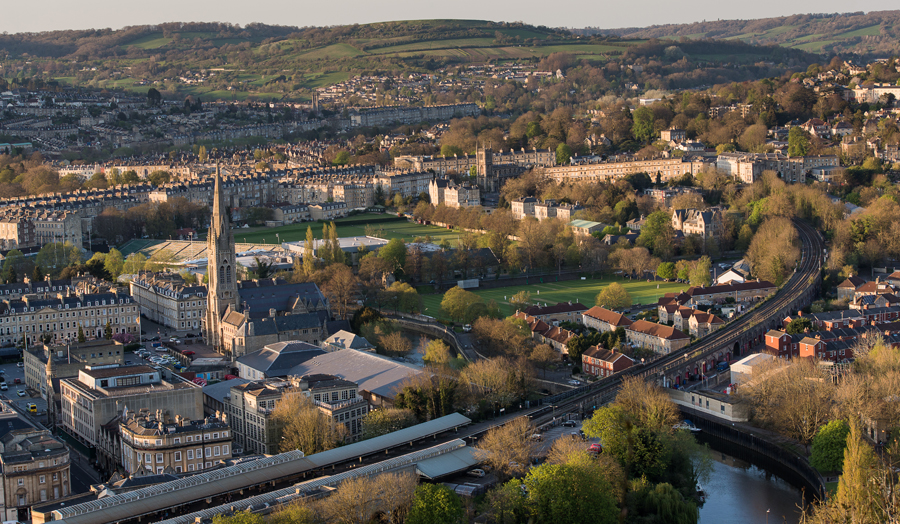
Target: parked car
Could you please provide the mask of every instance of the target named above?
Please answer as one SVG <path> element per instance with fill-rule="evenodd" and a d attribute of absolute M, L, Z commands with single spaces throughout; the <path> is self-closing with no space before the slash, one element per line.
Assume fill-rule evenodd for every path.
<path fill-rule="evenodd" d="M 0 391 L 6 391 L 8 390 L 8 386 L 6 382 L 0 382 Z"/>
<path fill-rule="evenodd" d="M 567 427 L 576 427 L 577 425 L 576 421 L 570 420 L 569 420 L 562 423 L 562 426 Z"/>
<path fill-rule="evenodd" d="M 597 443 L 592 443 L 588 451 L 592 453 L 602 453 L 603 449 L 601 444 Z"/>
<path fill-rule="evenodd" d="M 21 384 L 22 382 L 23 381 L 19 378 L 15 378 L 14 381 L 15 384 Z"/>
<path fill-rule="evenodd" d="M 32 413 L 37 413 L 37 408 L 36 404 L 32 403 L 29 403 L 27 407 L 29 412 Z"/>
<path fill-rule="evenodd" d="M 26 392 L 24 390 L 20 389 L 17 390 L 17 394 L 19 397 L 23 397 L 26 396 Z"/>
<path fill-rule="evenodd" d="M 471 476 L 478 477 L 480 478 L 485 476 L 486 472 L 482 469 L 472 469 L 474 470 L 470 470 L 467 474 Z"/>
<path fill-rule="evenodd" d="M 24 362 L 19 362 L 15 365 L 19 368 L 24 368 Z"/>

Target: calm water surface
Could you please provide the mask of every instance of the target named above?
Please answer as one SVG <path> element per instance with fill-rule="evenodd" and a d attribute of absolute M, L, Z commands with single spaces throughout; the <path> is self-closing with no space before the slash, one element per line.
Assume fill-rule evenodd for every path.
<path fill-rule="evenodd" d="M 798 524 L 800 512 L 798 507 L 802 502 L 801 491 L 779 478 L 749 463 L 720 452 L 710 451 L 714 460 L 711 477 L 704 489 L 707 495 L 706 502 L 700 511 L 700 524 Z"/>

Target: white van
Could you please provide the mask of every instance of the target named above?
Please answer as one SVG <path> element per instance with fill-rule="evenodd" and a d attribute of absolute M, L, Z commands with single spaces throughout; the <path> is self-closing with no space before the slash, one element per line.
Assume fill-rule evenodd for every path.
<path fill-rule="evenodd" d="M 0 382 L 0 391 L 7 391 L 8 389 L 7 383 L 4 381 L 5 382 Z"/>

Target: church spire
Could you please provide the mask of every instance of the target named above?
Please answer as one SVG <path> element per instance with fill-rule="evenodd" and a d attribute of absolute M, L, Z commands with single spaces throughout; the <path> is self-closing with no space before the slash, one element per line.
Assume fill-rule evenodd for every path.
<path fill-rule="evenodd" d="M 229 311 L 237 311 L 238 295 L 236 275 L 237 266 L 234 242 L 230 229 L 230 223 L 218 165 L 217 163 L 211 221 L 207 237 L 207 275 L 208 279 L 207 296 L 207 312 L 203 327 L 206 343 L 224 352 L 231 352 L 223 339 L 222 322 Z"/>
<path fill-rule="evenodd" d="M 229 231 L 229 226 L 228 209 L 225 203 L 224 195 L 222 190 L 219 164 L 217 162 L 214 187 L 214 197 L 212 215 L 212 219 L 210 235 L 221 236 Z"/>

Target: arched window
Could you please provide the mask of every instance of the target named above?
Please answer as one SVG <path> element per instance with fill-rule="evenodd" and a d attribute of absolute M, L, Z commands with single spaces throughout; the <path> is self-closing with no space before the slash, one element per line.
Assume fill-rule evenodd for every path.
<path fill-rule="evenodd" d="M 229 265 L 226 270 L 226 282 L 229 284 L 233 283 L 232 282 L 232 273 L 230 265 Z"/>
<path fill-rule="evenodd" d="M 224 266 L 220 266 L 219 271 L 219 282 L 224 282 L 225 278 L 225 268 Z"/>

